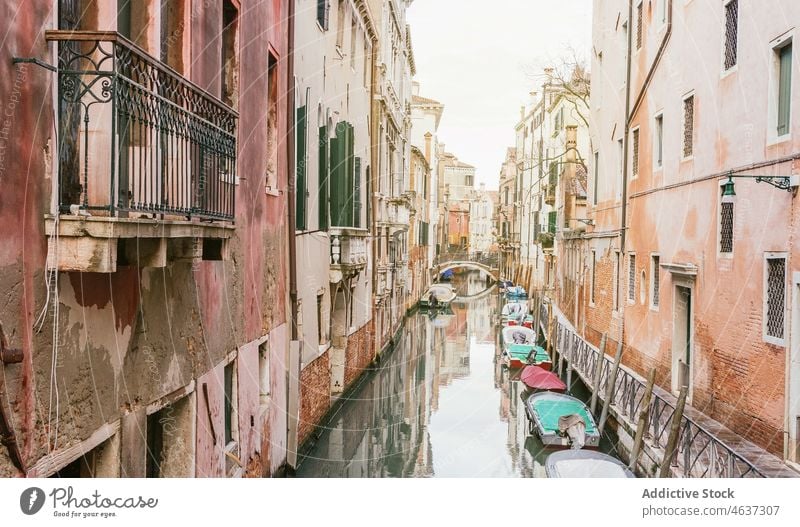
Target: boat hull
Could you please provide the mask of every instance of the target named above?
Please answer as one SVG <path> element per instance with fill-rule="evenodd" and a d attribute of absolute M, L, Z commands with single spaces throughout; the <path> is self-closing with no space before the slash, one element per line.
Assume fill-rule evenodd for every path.
<path fill-rule="evenodd" d="M 539 438 L 544 445 L 554 448 L 572 448 L 572 441 L 568 435 L 560 433 L 556 424 L 561 416 L 577 413 L 581 416 L 586 425 L 583 449 L 599 449 L 600 435 L 595 422 L 585 405 L 580 401 L 570 396 L 553 392 L 539 392 L 533 394 L 526 400 L 525 408 L 529 423 L 529 432 Z"/>

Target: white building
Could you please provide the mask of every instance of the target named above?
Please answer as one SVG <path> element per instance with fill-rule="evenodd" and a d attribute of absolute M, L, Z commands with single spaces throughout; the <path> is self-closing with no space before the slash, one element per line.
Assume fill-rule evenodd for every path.
<path fill-rule="evenodd" d="M 369 119 L 374 48 L 377 43 L 376 24 L 364 0 L 342 0 L 322 3 L 312 0 L 296 0 L 294 59 L 296 115 L 297 200 L 296 207 L 298 328 L 300 333 L 301 362 L 300 397 L 311 413 L 299 414 L 302 423 L 317 423 L 330 404 L 330 398 L 341 393 L 360 371 L 371 331 L 372 313 L 371 246 L 367 216 L 368 180 L 372 164 Z M 301 425 L 299 442 L 303 442 L 305 429 Z"/>
<path fill-rule="evenodd" d="M 471 252 L 482 253 L 488 252 L 495 242 L 494 229 L 495 197 L 497 193 L 485 190 L 485 184 L 481 183 L 479 189 L 472 192 L 469 199 L 470 208 L 469 219 L 469 233 L 470 237 L 469 246 Z"/>

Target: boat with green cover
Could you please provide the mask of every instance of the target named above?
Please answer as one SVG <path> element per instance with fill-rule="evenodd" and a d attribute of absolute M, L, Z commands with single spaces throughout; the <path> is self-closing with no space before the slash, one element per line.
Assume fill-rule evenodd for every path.
<path fill-rule="evenodd" d="M 538 436 L 544 445 L 558 447 L 567 447 L 575 449 L 586 448 L 599 448 L 600 434 L 594 419 L 585 404 L 576 398 L 567 395 L 551 392 L 540 392 L 532 395 L 528 398 L 525 405 L 526 413 L 530 423 L 530 432 Z"/>

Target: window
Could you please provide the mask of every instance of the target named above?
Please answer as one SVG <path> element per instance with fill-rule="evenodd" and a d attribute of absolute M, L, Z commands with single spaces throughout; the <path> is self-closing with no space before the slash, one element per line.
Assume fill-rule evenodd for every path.
<path fill-rule="evenodd" d="M 330 0 L 317 0 L 317 21 L 322 29 L 326 31 L 329 29 Z"/>
<path fill-rule="evenodd" d="M 629 254 L 629 265 L 628 288 L 628 301 L 631 303 L 635 302 L 635 296 L 636 274 L 636 258 L 635 254 Z"/>
<path fill-rule="evenodd" d="M 239 62 L 238 49 L 238 11 L 230 0 L 223 1 L 223 26 L 221 42 L 221 90 L 222 100 L 231 107 L 236 108 L 238 103 Z"/>
<path fill-rule="evenodd" d="M 465 185 L 470 187 L 473 186 L 474 180 L 474 176 L 470 175 L 467 175 L 465 178 Z"/>
<path fill-rule="evenodd" d="M 350 53 L 350 64 L 352 69 L 355 70 L 355 66 L 357 35 L 357 27 L 358 29 L 356 18 L 354 13 L 351 17 L 351 30 Z"/>
<path fill-rule="evenodd" d="M 768 254 L 766 260 L 765 293 L 764 326 L 765 341 L 782 344 L 784 339 L 785 309 L 786 257 Z"/>
<path fill-rule="evenodd" d="M 738 29 L 738 0 L 730 0 L 725 5 L 725 18 L 724 69 L 728 70 L 734 67 L 737 63 Z"/>
<path fill-rule="evenodd" d="M 237 441 L 238 432 L 237 419 L 236 413 L 237 409 L 237 392 L 235 368 L 236 368 L 236 359 L 224 366 L 223 376 L 224 378 L 224 422 L 225 444 L 226 446 Z"/>
<path fill-rule="evenodd" d="M 357 228 L 361 226 L 361 210 L 362 206 L 361 201 L 361 178 L 362 170 L 360 157 L 355 157 L 354 160 L 353 200 L 353 217 L 352 226 Z"/>
<path fill-rule="evenodd" d="M 592 250 L 591 253 L 591 257 L 590 282 L 590 303 L 593 304 L 595 303 L 596 295 L 596 251 Z"/>
<path fill-rule="evenodd" d="M 658 19 L 661 24 L 663 24 L 666 22 L 667 12 L 667 2 L 670 0 L 658 0 Z"/>
<path fill-rule="evenodd" d="M 326 230 L 329 225 L 329 165 L 328 142 L 328 129 L 326 125 L 319 128 L 318 137 L 318 184 L 319 188 L 318 193 L 318 213 L 319 230 Z"/>
<path fill-rule="evenodd" d="M 599 172 L 599 152 L 594 152 L 594 163 L 593 180 L 594 178 L 593 187 L 593 204 L 597 206 L 598 200 L 598 194 Z"/>
<path fill-rule="evenodd" d="M 318 343 L 321 347 L 326 344 L 328 339 L 327 332 L 327 324 L 324 307 L 324 293 L 318 293 L 316 301 L 318 329 Z"/>
<path fill-rule="evenodd" d="M 259 404 L 262 411 L 266 410 L 269 403 L 271 387 L 270 374 L 270 356 L 269 343 L 264 341 L 259 347 Z"/>
<path fill-rule="evenodd" d="M 788 135 L 790 131 L 791 103 L 792 46 L 791 41 L 790 43 L 777 50 L 779 62 L 778 87 L 777 124 L 777 136 Z"/>
<path fill-rule="evenodd" d="M 268 59 L 267 117 L 267 151 L 266 174 L 266 192 L 273 195 L 278 195 L 277 181 L 278 165 L 278 91 L 279 78 L 278 74 L 277 59 L 271 52 Z"/>
<path fill-rule="evenodd" d="M 344 32 L 345 14 L 345 0 L 338 0 L 337 23 L 337 32 L 336 45 L 341 54 L 341 52 L 343 45 Z"/>
<path fill-rule="evenodd" d="M 689 95 L 684 99 L 683 104 L 684 108 L 683 115 L 684 126 L 683 127 L 683 158 L 690 158 L 693 154 L 693 141 L 694 101 L 694 95 Z"/>
<path fill-rule="evenodd" d="M 655 168 L 662 168 L 663 164 L 663 114 L 662 114 L 655 117 L 654 143 L 654 160 Z"/>
<path fill-rule="evenodd" d="M 624 170 L 624 146 L 623 139 L 618 139 L 618 174 L 621 176 Z"/>
<path fill-rule="evenodd" d="M 637 24 L 636 43 L 636 48 L 637 50 L 641 48 L 643 39 L 643 2 L 640 2 L 636 9 Z"/>
<path fill-rule="evenodd" d="M 307 217 L 306 211 L 307 203 L 307 180 L 306 176 L 307 160 L 306 135 L 307 117 L 307 106 L 302 106 L 297 109 L 296 114 L 296 214 L 296 230 L 305 230 L 307 227 L 306 221 Z"/>
<path fill-rule="evenodd" d="M 638 128 L 632 131 L 632 177 L 634 178 L 638 176 L 639 172 L 639 130 Z"/>
<path fill-rule="evenodd" d="M 658 308 L 660 299 L 660 255 L 655 254 L 651 256 L 651 277 L 650 300 L 650 307 L 654 309 Z"/>
<path fill-rule="evenodd" d="M 733 249 L 734 235 L 733 231 L 734 225 L 734 203 L 730 202 L 722 202 L 721 205 L 720 230 L 720 253 L 732 253 Z"/>
<path fill-rule="evenodd" d="M 548 232 L 554 235 L 556 231 L 557 219 L 557 211 L 550 211 L 548 214 Z"/>

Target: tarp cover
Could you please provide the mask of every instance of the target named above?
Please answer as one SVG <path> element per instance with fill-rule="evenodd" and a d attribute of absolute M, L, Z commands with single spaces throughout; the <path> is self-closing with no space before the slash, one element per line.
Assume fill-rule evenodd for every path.
<path fill-rule="evenodd" d="M 531 365 L 526 367 L 523 371 L 520 378 L 527 386 L 533 389 L 544 390 L 565 390 L 567 385 L 555 374 L 539 367 Z"/>

